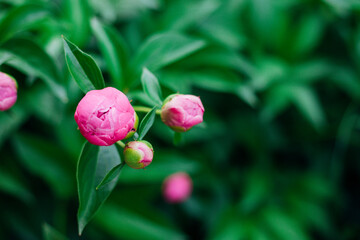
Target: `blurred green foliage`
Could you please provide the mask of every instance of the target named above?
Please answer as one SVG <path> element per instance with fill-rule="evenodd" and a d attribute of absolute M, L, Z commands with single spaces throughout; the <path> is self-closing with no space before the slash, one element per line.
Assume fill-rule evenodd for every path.
<path fill-rule="evenodd" d="M 359 239 L 360 197 L 357 184 L 360 180 L 359 148 L 360 56 L 360 2 L 356 0 L 194 0 L 190 1 L 178 0 L 0 0 L 0 70 L 14 76 L 19 84 L 18 102 L 10 111 L 0 113 L 0 239 L 78 239 L 76 216 L 78 205 L 75 175 L 76 164 L 84 139 L 80 134 L 73 118 L 76 105 L 83 95 L 67 71 L 61 34 L 91 55 L 103 71 L 106 84 L 114 86 L 125 92 L 135 104 L 154 105 L 141 88 L 140 78 L 142 68 L 146 67 L 158 77 L 162 87 L 163 96 L 176 92 L 200 95 L 205 107 L 205 123 L 184 134 L 179 146 L 173 146 L 173 133 L 157 118 L 147 137 L 155 148 L 155 160 L 145 171 L 124 167 L 114 191 L 84 232 L 82 239 L 247 239 L 254 240 Z M 190 199 L 183 204 L 173 205 L 166 204 L 161 195 L 161 184 L 165 177 L 177 171 L 185 171 L 193 177 L 194 191 Z"/>

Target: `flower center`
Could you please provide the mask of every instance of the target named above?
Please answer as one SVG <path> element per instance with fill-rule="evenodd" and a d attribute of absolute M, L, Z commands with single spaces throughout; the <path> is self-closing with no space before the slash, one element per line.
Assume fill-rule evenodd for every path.
<path fill-rule="evenodd" d="M 110 108 L 102 110 L 99 110 L 97 113 L 97 118 L 102 119 L 100 120 L 104 121 L 108 112 L 110 111 L 111 107 Z"/>

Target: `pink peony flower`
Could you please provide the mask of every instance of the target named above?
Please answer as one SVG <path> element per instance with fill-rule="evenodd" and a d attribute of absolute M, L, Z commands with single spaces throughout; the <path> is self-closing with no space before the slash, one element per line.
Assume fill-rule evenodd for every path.
<path fill-rule="evenodd" d="M 15 80 L 15 79 L 4 73 L 0 72 L 0 111 L 4 111 L 9 109 L 10 108 L 14 105 L 17 99 L 17 84 Z"/>
<path fill-rule="evenodd" d="M 78 104 L 74 117 L 79 127 L 81 133 L 91 144 L 102 146 L 108 146 L 113 144 L 120 140 L 124 139 L 133 128 L 135 120 L 135 112 L 128 99 L 122 92 L 112 87 L 108 87 L 101 90 L 93 90 L 88 92 Z"/>
<path fill-rule="evenodd" d="M 143 140 L 139 141 L 132 141 L 126 144 L 126 145 L 124 149 L 124 155 L 125 161 L 127 165 L 135 169 L 139 169 L 144 168 L 149 165 L 152 161 L 153 157 L 153 149 L 152 145 L 148 142 Z"/>
<path fill-rule="evenodd" d="M 177 203 L 185 201 L 191 195 L 192 189 L 192 181 L 189 175 L 183 172 L 180 172 L 173 174 L 166 178 L 163 183 L 163 195 L 166 201 L 170 203 Z"/>
<path fill-rule="evenodd" d="M 199 97 L 191 95 L 174 94 L 169 96 L 164 102 L 161 113 L 161 118 L 164 123 L 177 132 L 184 132 L 190 130 L 193 126 L 202 122 L 203 118 L 204 108 L 201 101 Z"/>

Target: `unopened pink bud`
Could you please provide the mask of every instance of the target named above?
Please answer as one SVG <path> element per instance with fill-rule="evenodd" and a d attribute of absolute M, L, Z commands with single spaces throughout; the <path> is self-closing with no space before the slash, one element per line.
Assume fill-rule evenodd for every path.
<path fill-rule="evenodd" d="M 180 172 L 173 174 L 166 178 L 163 183 L 163 195 L 166 201 L 170 203 L 176 203 L 183 202 L 188 199 L 188 198 L 191 194 L 192 190 L 192 181 L 189 175 L 183 172 Z"/>
<path fill-rule="evenodd" d="M 4 111 L 10 109 L 15 103 L 17 99 L 17 84 L 15 80 L 15 79 L 4 73 L 0 72 L 0 111 Z"/>
<path fill-rule="evenodd" d="M 74 117 L 81 133 L 91 144 L 102 146 L 108 146 L 113 144 L 120 140 L 124 139 L 127 135 L 133 129 L 135 120 L 135 112 L 128 99 L 122 92 L 112 87 L 108 87 L 100 90 L 93 90 L 88 92 L 78 104 Z"/>
<path fill-rule="evenodd" d="M 165 100 L 161 110 L 161 118 L 164 123 L 175 131 L 178 132 L 183 132 L 187 131 L 197 124 L 201 123 L 203 120 L 204 108 L 202 103 L 199 97 L 191 95 L 175 94 L 170 96 Z"/>
<path fill-rule="evenodd" d="M 143 140 L 139 141 L 132 141 L 126 144 L 125 148 L 124 149 L 124 155 L 125 161 L 127 165 L 135 169 L 140 169 L 144 168 L 149 165 L 152 161 L 153 157 L 153 149 L 152 145 L 148 142 Z"/>

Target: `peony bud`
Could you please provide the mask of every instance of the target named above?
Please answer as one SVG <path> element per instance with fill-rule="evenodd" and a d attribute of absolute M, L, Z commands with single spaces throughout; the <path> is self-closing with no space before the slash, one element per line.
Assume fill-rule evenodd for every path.
<path fill-rule="evenodd" d="M 192 189 L 192 181 L 190 177 L 187 173 L 182 172 L 178 172 L 178 173 L 173 174 L 166 178 L 163 183 L 163 195 L 166 201 L 171 203 L 175 203 L 184 202 L 191 195 Z"/>
<path fill-rule="evenodd" d="M 4 111 L 10 109 L 15 103 L 17 99 L 17 82 L 10 76 L 4 73 L 0 72 L 0 111 Z"/>
<path fill-rule="evenodd" d="M 200 99 L 201 98 L 191 95 L 175 94 L 169 96 L 164 102 L 161 113 L 161 118 L 164 123 L 177 132 L 184 132 L 190 130 L 193 126 L 202 122 L 203 118 L 204 108 Z"/>
<path fill-rule="evenodd" d="M 88 92 L 78 104 L 74 117 L 79 127 L 81 133 L 91 144 L 102 146 L 108 146 L 113 144 L 120 140 L 124 139 L 134 127 L 135 119 L 135 112 L 128 99 L 122 92 L 112 87 L 108 87 L 100 90 L 93 90 Z"/>
<path fill-rule="evenodd" d="M 148 142 L 143 140 L 139 141 L 132 141 L 127 143 L 124 149 L 124 155 L 125 161 L 127 165 L 135 169 L 139 169 L 144 168 L 149 165 L 152 161 L 153 157 L 153 149 L 152 145 Z"/>

